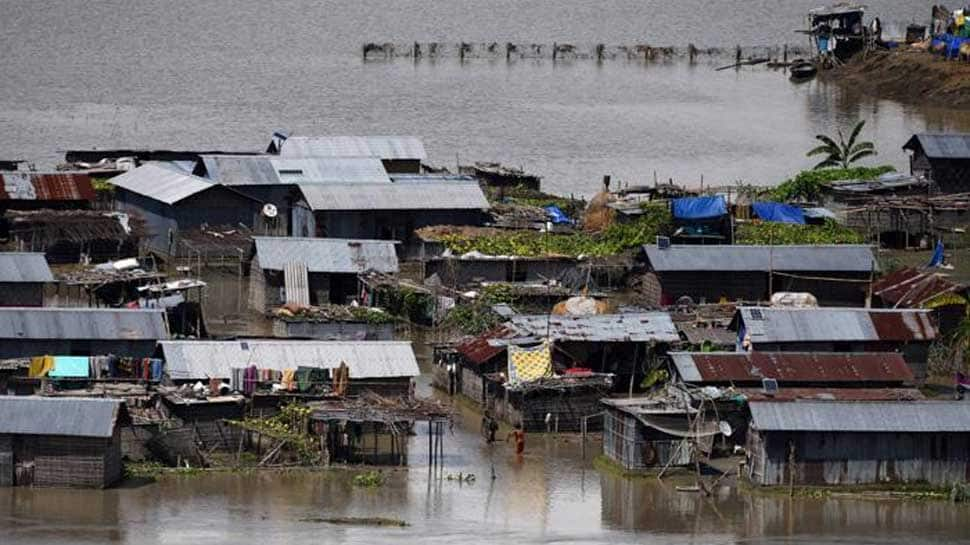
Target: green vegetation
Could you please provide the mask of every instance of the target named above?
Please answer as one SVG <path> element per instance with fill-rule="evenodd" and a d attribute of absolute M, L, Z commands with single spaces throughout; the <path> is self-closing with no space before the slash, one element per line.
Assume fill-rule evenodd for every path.
<path fill-rule="evenodd" d="M 384 477 L 382 473 L 377 471 L 369 471 L 354 476 L 353 481 L 352 480 L 354 486 L 365 488 L 374 488 L 381 487 L 384 483 Z"/>
<path fill-rule="evenodd" d="M 447 328 L 454 328 L 463 334 L 476 336 L 496 327 L 504 321 L 500 316 L 490 309 L 491 304 L 481 298 L 468 304 L 460 304 L 451 309 L 440 325 Z"/>
<path fill-rule="evenodd" d="M 298 455 L 301 463 L 309 465 L 319 463 L 320 455 L 316 440 L 308 433 L 309 418 L 311 411 L 310 407 L 297 403 L 292 403 L 282 407 L 279 414 L 265 418 L 247 418 L 241 421 L 231 420 L 227 422 L 243 429 L 257 432 L 266 437 L 285 442 L 287 446 Z"/>
<path fill-rule="evenodd" d="M 405 319 L 413 323 L 424 324 L 429 324 L 432 316 L 435 302 L 434 296 L 405 286 L 380 286 L 375 292 L 376 299 L 375 306 L 383 308 L 387 314 Z"/>
<path fill-rule="evenodd" d="M 586 203 L 582 200 L 548 194 L 522 186 L 508 187 L 497 187 L 487 186 L 483 188 L 489 202 L 504 202 L 529 206 L 544 207 L 550 205 L 555 205 L 571 218 L 576 218 L 582 213 Z"/>
<path fill-rule="evenodd" d="M 169 467 L 157 462 L 149 461 L 143 462 L 126 462 L 124 466 L 124 474 L 125 478 L 131 478 L 154 479 L 165 474 L 183 476 L 198 475 L 204 472 L 204 469 L 193 467 Z"/>
<path fill-rule="evenodd" d="M 579 232 L 559 235 L 529 231 L 513 231 L 486 237 L 468 237 L 458 234 L 441 235 L 440 241 L 454 253 L 459 254 L 475 251 L 488 255 L 513 255 L 530 257 L 553 256 L 577 257 L 582 255 L 594 257 L 615 255 L 654 241 L 656 236 L 669 233 L 672 217 L 666 205 L 647 204 L 644 208 L 651 211 L 634 222 L 621 224 L 615 222 L 598 233 Z"/>
<path fill-rule="evenodd" d="M 816 165 L 814 169 L 837 168 L 848 169 L 852 163 L 856 162 L 866 157 L 877 155 L 874 143 L 866 141 L 856 142 L 866 122 L 861 120 L 855 126 L 847 140 L 840 128 L 838 132 L 838 141 L 825 135 L 816 135 L 816 139 L 823 144 L 807 152 L 807 157 L 826 155 L 825 159 Z"/>
<path fill-rule="evenodd" d="M 858 233 L 831 220 L 826 220 L 825 225 L 805 225 L 769 222 L 753 222 L 740 225 L 736 228 L 735 239 L 737 244 L 765 245 L 826 244 L 858 244 L 864 242 L 864 238 Z"/>
<path fill-rule="evenodd" d="M 109 193 L 113 193 L 115 189 L 115 186 L 109 182 L 110 177 L 98 176 L 92 176 L 91 179 L 92 185 L 94 190 L 99 193 L 104 192 Z"/>
<path fill-rule="evenodd" d="M 874 179 L 883 174 L 894 172 L 895 168 L 889 165 L 870 167 L 839 168 L 802 171 L 794 177 L 781 183 L 772 191 L 770 196 L 775 200 L 780 202 L 803 201 L 817 201 L 821 196 L 822 190 L 827 183 L 842 180 L 869 180 Z"/>

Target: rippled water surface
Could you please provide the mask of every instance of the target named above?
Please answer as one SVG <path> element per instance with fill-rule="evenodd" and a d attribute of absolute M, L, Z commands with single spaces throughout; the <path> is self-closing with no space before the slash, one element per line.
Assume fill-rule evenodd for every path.
<path fill-rule="evenodd" d="M 0 157 L 25 158 L 53 165 L 67 148 L 116 147 L 262 149 L 273 129 L 284 128 L 303 134 L 416 134 L 424 137 L 433 163 L 448 166 L 459 160 L 498 160 L 543 174 L 548 190 L 589 194 L 607 172 L 630 184 L 672 177 L 688 183 L 777 182 L 810 162 L 804 156 L 815 135 L 864 117 L 882 151 L 881 161 L 907 166 L 900 147 L 914 130 L 970 129 L 970 115 L 864 98 L 857 92 L 815 82 L 793 86 L 782 73 L 759 67 L 714 72 L 727 58 L 647 64 L 641 61 L 537 60 L 471 59 L 462 64 L 453 56 L 413 63 L 410 59 L 363 63 L 360 52 L 363 42 L 488 42 L 656 45 L 719 47 L 801 44 L 805 39 L 794 33 L 817 0 L 653 0 L 593 2 L 587 0 L 319 1 L 281 0 L 270 2 L 243 0 L 86 2 L 46 1 L 0 1 Z M 867 2 L 891 29 L 928 18 L 929 4 L 910 0 Z"/>

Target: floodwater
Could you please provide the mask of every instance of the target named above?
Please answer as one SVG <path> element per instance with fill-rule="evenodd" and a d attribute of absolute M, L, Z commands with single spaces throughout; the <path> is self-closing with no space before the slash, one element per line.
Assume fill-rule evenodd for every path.
<path fill-rule="evenodd" d="M 710 498 L 676 491 L 674 486 L 693 484 L 688 475 L 664 479 L 628 480 L 593 469 L 590 459 L 600 444 L 590 441 L 585 462 L 579 440 L 528 435 L 525 458 L 520 462 L 504 442 L 488 448 L 477 433 L 478 415 L 464 409 L 451 434 L 445 437 L 443 471 L 431 474 L 427 464 L 426 426 L 419 426 L 410 446 L 410 470 L 390 473 L 386 485 L 377 489 L 355 489 L 346 473 L 220 474 L 163 478 L 154 483 L 132 483 L 106 491 L 0 488 L 0 531 L 5 545 L 33 545 L 57 543 L 205 544 L 414 543 L 604 543 L 676 544 L 781 543 L 847 544 L 967 543 L 970 539 L 970 506 L 936 502 L 792 499 L 776 496 L 743 494 L 723 486 Z M 385 517 L 406 521 L 410 526 L 403 528 L 335 525 L 318 520 L 337 517 Z M 476 475 L 476 481 L 464 484 L 446 478 L 459 473 Z M 431 394 L 426 379 L 419 393 Z"/>
<path fill-rule="evenodd" d="M 415 134 L 424 137 L 432 163 L 451 167 L 458 161 L 489 160 L 520 166 L 544 176 L 547 190 L 584 195 L 596 191 L 603 173 L 630 184 L 670 178 L 689 184 L 774 183 L 813 163 L 804 156 L 817 133 L 831 133 L 862 118 L 870 121 L 866 135 L 880 146 L 880 160 L 905 168 L 908 162 L 900 147 L 912 132 L 926 130 L 970 130 L 970 113 L 911 106 L 863 97 L 855 90 L 814 82 L 793 86 L 783 73 L 757 67 L 717 72 L 712 69 L 730 58 L 650 64 L 641 61 L 539 60 L 472 59 L 462 63 L 454 56 L 416 62 L 406 59 L 364 63 L 360 57 L 363 42 L 523 43 L 634 44 L 711 47 L 803 45 L 804 14 L 819 0 L 621 0 L 605 2 L 582 0 L 415 0 L 404 2 L 393 0 L 190 0 L 148 1 L 7 0 L 0 2 L 0 158 L 29 158 L 41 167 L 54 165 L 68 148 L 113 147 L 263 149 L 272 131 L 281 128 L 304 134 Z M 874 0 L 866 3 L 892 33 L 929 17 L 930 3 L 913 0 Z"/>

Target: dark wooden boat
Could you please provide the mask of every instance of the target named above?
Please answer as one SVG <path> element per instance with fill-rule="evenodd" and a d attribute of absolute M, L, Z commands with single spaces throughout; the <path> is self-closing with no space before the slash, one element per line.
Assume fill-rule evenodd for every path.
<path fill-rule="evenodd" d="M 789 68 L 790 72 L 790 79 L 793 81 L 803 81 L 811 79 L 815 77 L 817 73 L 817 68 L 814 63 L 806 61 L 794 61 Z"/>

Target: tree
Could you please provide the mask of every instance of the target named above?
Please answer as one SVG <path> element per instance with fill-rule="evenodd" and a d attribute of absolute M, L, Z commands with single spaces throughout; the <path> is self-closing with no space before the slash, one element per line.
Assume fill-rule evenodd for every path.
<path fill-rule="evenodd" d="M 825 159 L 816 165 L 813 169 L 820 169 L 834 167 L 849 168 L 851 164 L 865 157 L 877 155 L 874 143 L 866 141 L 857 142 L 857 138 L 865 124 L 864 120 L 857 122 L 847 141 L 842 131 L 838 130 L 838 141 L 825 135 L 815 135 L 822 144 L 808 152 L 806 156 L 826 155 Z"/>

